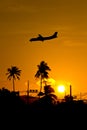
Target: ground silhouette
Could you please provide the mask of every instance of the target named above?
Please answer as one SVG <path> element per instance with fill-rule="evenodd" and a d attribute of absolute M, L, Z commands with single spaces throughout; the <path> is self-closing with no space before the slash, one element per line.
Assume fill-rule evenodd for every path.
<path fill-rule="evenodd" d="M 41 126 L 41 130 L 42 128 L 46 129 L 48 126 L 50 130 L 53 125 L 55 129 L 55 127 L 59 127 L 61 124 L 61 130 L 64 126 L 64 122 L 66 124 L 65 128 L 70 125 L 72 126 L 72 127 L 77 125 L 78 126 L 83 125 L 81 124 L 85 123 L 87 115 L 87 104 L 83 102 L 85 101 L 80 100 L 76 101 L 72 100 L 70 100 L 63 102 L 53 102 L 52 96 L 50 95 L 46 95 L 40 98 L 39 98 L 31 103 L 24 102 L 19 94 L 15 92 L 11 92 L 8 90 L 4 88 L 2 89 L 0 89 L 0 112 L 1 122 L 5 124 L 8 120 L 10 123 L 10 125 L 12 125 L 15 127 L 20 126 L 20 128 L 24 125 L 27 129 L 27 125 L 32 127 L 32 130 L 36 125 L 36 129 L 38 125 L 38 130 Z M 4 129 L 4 126 L 3 127 Z"/>

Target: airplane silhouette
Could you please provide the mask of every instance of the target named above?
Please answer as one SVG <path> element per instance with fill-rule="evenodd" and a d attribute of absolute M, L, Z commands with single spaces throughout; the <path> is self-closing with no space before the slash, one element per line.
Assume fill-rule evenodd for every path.
<path fill-rule="evenodd" d="M 35 41 L 41 41 L 48 40 L 52 39 L 57 38 L 57 33 L 59 32 L 55 32 L 53 35 L 46 37 L 44 37 L 40 34 L 38 34 L 38 37 L 34 38 L 32 38 L 28 41 L 32 41 L 30 42 Z"/>

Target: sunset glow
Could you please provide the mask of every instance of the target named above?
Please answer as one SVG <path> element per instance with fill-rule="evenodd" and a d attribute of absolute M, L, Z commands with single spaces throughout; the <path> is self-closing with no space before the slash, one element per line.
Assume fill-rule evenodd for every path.
<path fill-rule="evenodd" d="M 87 127 L 84 126 L 86 121 L 87 113 L 87 0 L 1 0 L 0 3 L 0 108 L 1 112 L 0 114 L 1 122 L 1 126 L 4 130 L 4 126 L 9 128 L 9 127 L 18 129 L 18 123 L 20 128 L 21 126 L 27 127 L 24 129 L 38 129 L 40 126 L 40 129 L 45 129 L 49 128 L 49 130 L 53 128 L 62 129 L 70 129 L 74 128 L 74 130 L 82 126 L 82 130 Z"/>
<path fill-rule="evenodd" d="M 65 90 L 65 86 L 63 85 L 59 85 L 57 89 L 58 89 L 58 92 L 63 93 Z"/>
<path fill-rule="evenodd" d="M 1 14 L 0 21 L 0 54 L 1 58 L 0 63 L 0 89 L 4 86 L 10 90 L 12 90 L 12 82 L 10 82 L 5 74 L 7 69 L 8 68 L 12 65 L 14 65 L 23 71 L 22 72 L 20 78 L 20 80 L 16 80 L 15 83 L 15 87 L 16 91 L 22 91 L 26 90 L 27 86 L 26 87 L 25 83 L 28 79 L 29 81 L 30 88 L 34 88 L 33 89 L 37 87 L 39 91 L 40 82 L 37 86 L 37 81 L 34 76 L 37 70 L 37 65 L 41 62 L 39 61 L 44 60 L 48 65 L 51 69 L 51 72 L 49 73 L 49 77 L 53 79 L 49 79 L 48 84 L 51 84 L 55 89 L 59 84 L 63 84 L 66 87 L 66 93 L 69 93 L 69 85 L 64 84 L 62 82 L 56 83 L 54 82 L 59 80 L 68 81 L 72 84 L 73 94 L 76 94 L 87 92 L 87 84 L 86 86 L 87 81 L 86 77 L 87 73 L 87 21 L 87 0 L 81 1 L 80 0 L 78 5 L 78 1 L 74 1 L 70 2 L 69 0 L 65 1 L 51 0 L 46 1 L 42 1 L 38 0 L 38 2 L 33 0 L 26 0 L 22 2 L 18 2 L 17 0 L 5 0 L 0 2 L 0 10 Z M 53 34 L 54 32 L 58 32 L 58 37 L 54 39 L 43 41 L 45 42 L 39 41 L 33 41 L 32 43 L 28 40 L 34 37 L 38 37 L 39 35 L 47 37 Z M 56 88 L 57 94 L 58 92 Z"/>

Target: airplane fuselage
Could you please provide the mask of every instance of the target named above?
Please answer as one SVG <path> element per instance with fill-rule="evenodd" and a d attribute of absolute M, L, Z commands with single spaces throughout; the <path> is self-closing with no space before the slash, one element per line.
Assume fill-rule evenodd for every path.
<path fill-rule="evenodd" d="M 33 41 L 41 41 L 48 40 L 52 39 L 57 38 L 57 32 L 55 32 L 52 36 L 44 37 L 43 37 L 39 34 L 40 35 L 36 38 L 32 38 L 30 39 L 31 43 Z"/>

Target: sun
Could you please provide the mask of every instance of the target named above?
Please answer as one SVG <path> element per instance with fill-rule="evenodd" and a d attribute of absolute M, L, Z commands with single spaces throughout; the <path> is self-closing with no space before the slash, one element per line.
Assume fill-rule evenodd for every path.
<path fill-rule="evenodd" d="M 65 92 L 65 86 L 63 85 L 59 85 L 57 88 L 58 92 L 62 93 Z"/>

